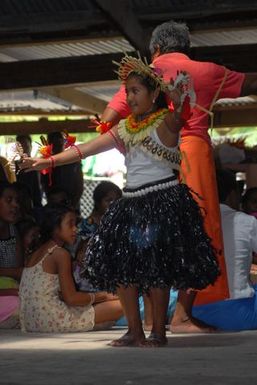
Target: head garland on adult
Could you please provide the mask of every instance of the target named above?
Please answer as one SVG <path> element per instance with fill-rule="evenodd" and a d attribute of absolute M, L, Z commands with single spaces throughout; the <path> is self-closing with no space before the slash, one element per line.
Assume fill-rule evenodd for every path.
<path fill-rule="evenodd" d="M 174 52 L 178 52 L 188 54 L 190 49 L 190 36 L 188 26 L 184 23 L 179 23 L 172 20 L 164 23 L 158 26 L 153 30 L 152 35 L 150 41 L 149 47 L 152 57 L 157 53 L 162 54 Z"/>

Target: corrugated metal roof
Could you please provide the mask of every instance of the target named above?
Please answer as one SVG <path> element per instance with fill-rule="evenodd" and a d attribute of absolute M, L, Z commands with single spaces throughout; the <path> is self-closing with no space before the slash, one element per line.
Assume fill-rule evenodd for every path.
<path fill-rule="evenodd" d="M 245 27 L 244 29 L 240 28 L 236 29 L 231 28 L 222 30 L 209 30 L 193 32 L 191 35 L 192 46 L 219 46 L 247 44 L 256 44 L 257 40 L 257 27 L 251 27 L 247 28 Z"/>
<path fill-rule="evenodd" d="M 0 93 L 0 112 L 14 112 L 31 111 L 32 114 L 34 110 L 41 110 L 46 112 L 57 111 L 67 112 L 67 114 L 72 111 L 80 110 L 78 107 L 74 106 L 64 100 L 63 103 L 60 99 L 56 100 L 52 97 L 44 97 L 36 92 L 32 91 L 21 91 L 19 92 L 4 92 Z"/>
<path fill-rule="evenodd" d="M 120 86 L 120 82 L 118 81 L 115 81 L 111 82 L 103 82 L 86 84 L 85 86 L 75 88 L 80 91 L 106 101 L 106 102 L 110 101 L 114 94 L 118 91 Z"/>
<path fill-rule="evenodd" d="M 134 49 L 126 39 L 122 37 L 118 37 L 114 38 L 106 38 L 97 39 L 79 40 L 72 42 L 42 43 L 23 45 L 7 46 L 9 47 L 0 46 L 0 62 L 7 62 L 19 60 L 34 60 L 75 56 L 97 55 L 110 53 L 134 51 Z M 257 26 L 245 29 L 235 29 L 211 31 L 201 31 L 195 32 L 191 35 L 192 45 L 194 47 L 207 46 L 219 46 L 247 44 L 253 44 L 257 42 Z"/>
<path fill-rule="evenodd" d="M 87 41 L 83 40 L 74 42 L 45 43 L 18 46 L 0 47 L 0 61 L 4 62 L 20 60 L 31 60 L 55 58 L 74 56 L 98 55 L 107 53 L 126 52 L 134 50 L 127 40 L 121 37 L 110 39 L 97 39 Z"/>

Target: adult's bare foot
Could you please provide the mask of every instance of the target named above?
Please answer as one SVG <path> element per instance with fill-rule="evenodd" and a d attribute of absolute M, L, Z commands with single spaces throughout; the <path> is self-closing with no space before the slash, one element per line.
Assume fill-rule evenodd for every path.
<path fill-rule="evenodd" d="M 141 334 L 135 334 L 129 331 L 128 332 L 118 339 L 116 340 L 111 341 L 108 345 L 114 347 L 141 347 L 141 344 L 143 344 L 145 340 L 145 335 L 140 333 Z"/>
<path fill-rule="evenodd" d="M 186 318 L 188 319 L 177 321 L 172 321 L 170 325 L 170 330 L 173 334 L 177 334 L 188 333 L 188 334 L 193 333 L 197 333 L 201 334 L 208 333 L 213 333 L 217 331 L 218 330 L 214 327 L 205 323 L 194 318 Z"/>

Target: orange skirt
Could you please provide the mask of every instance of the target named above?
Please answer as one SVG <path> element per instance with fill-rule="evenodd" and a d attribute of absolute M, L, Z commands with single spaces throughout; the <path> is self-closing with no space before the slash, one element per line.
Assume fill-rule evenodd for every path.
<path fill-rule="evenodd" d="M 219 251 L 217 256 L 221 270 L 221 274 L 214 285 L 210 285 L 205 289 L 197 293 L 195 305 L 205 304 L 229 298 L 229 294 L 227 278 L 222 235 L 220 213 L 213 154 L 211 146 L 202 138 L 195 136 L 188 136 L 183 138 L 180 147 L 182 153 L 181 176 L 183 180 L 191 189 L 197 193 L 201 197 L 194 196 L 194 198 L 202 209 L 204 219 L 205 229 L 212 241 L 214 248 Z"/>

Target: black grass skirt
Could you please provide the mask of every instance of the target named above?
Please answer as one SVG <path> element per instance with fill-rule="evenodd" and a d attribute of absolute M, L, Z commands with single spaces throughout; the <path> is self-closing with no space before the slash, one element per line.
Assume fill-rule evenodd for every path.
<path fill-rule="evenodd" d="M 114 293 L 118 285 L 136 285 L 141 292 L 146 292 L 151 288 L 164 288 L 170 286 L 176 289 L 202 289 L 209 285 L 214 283 L 219 274 L 219 269 L 216 257 L 209 238 L 204 231 L 203 222 L 199 207 L 193 198 L 186 184 L 179 184 L 157 191 L 150 192 L 142 196 L 130 198 L 124 197 L 113 203 L 103 218 L 99 227 L 95 234 L 91 239 L 85 256 L 82 276 L 88 278 L 94 287 Z"/>

